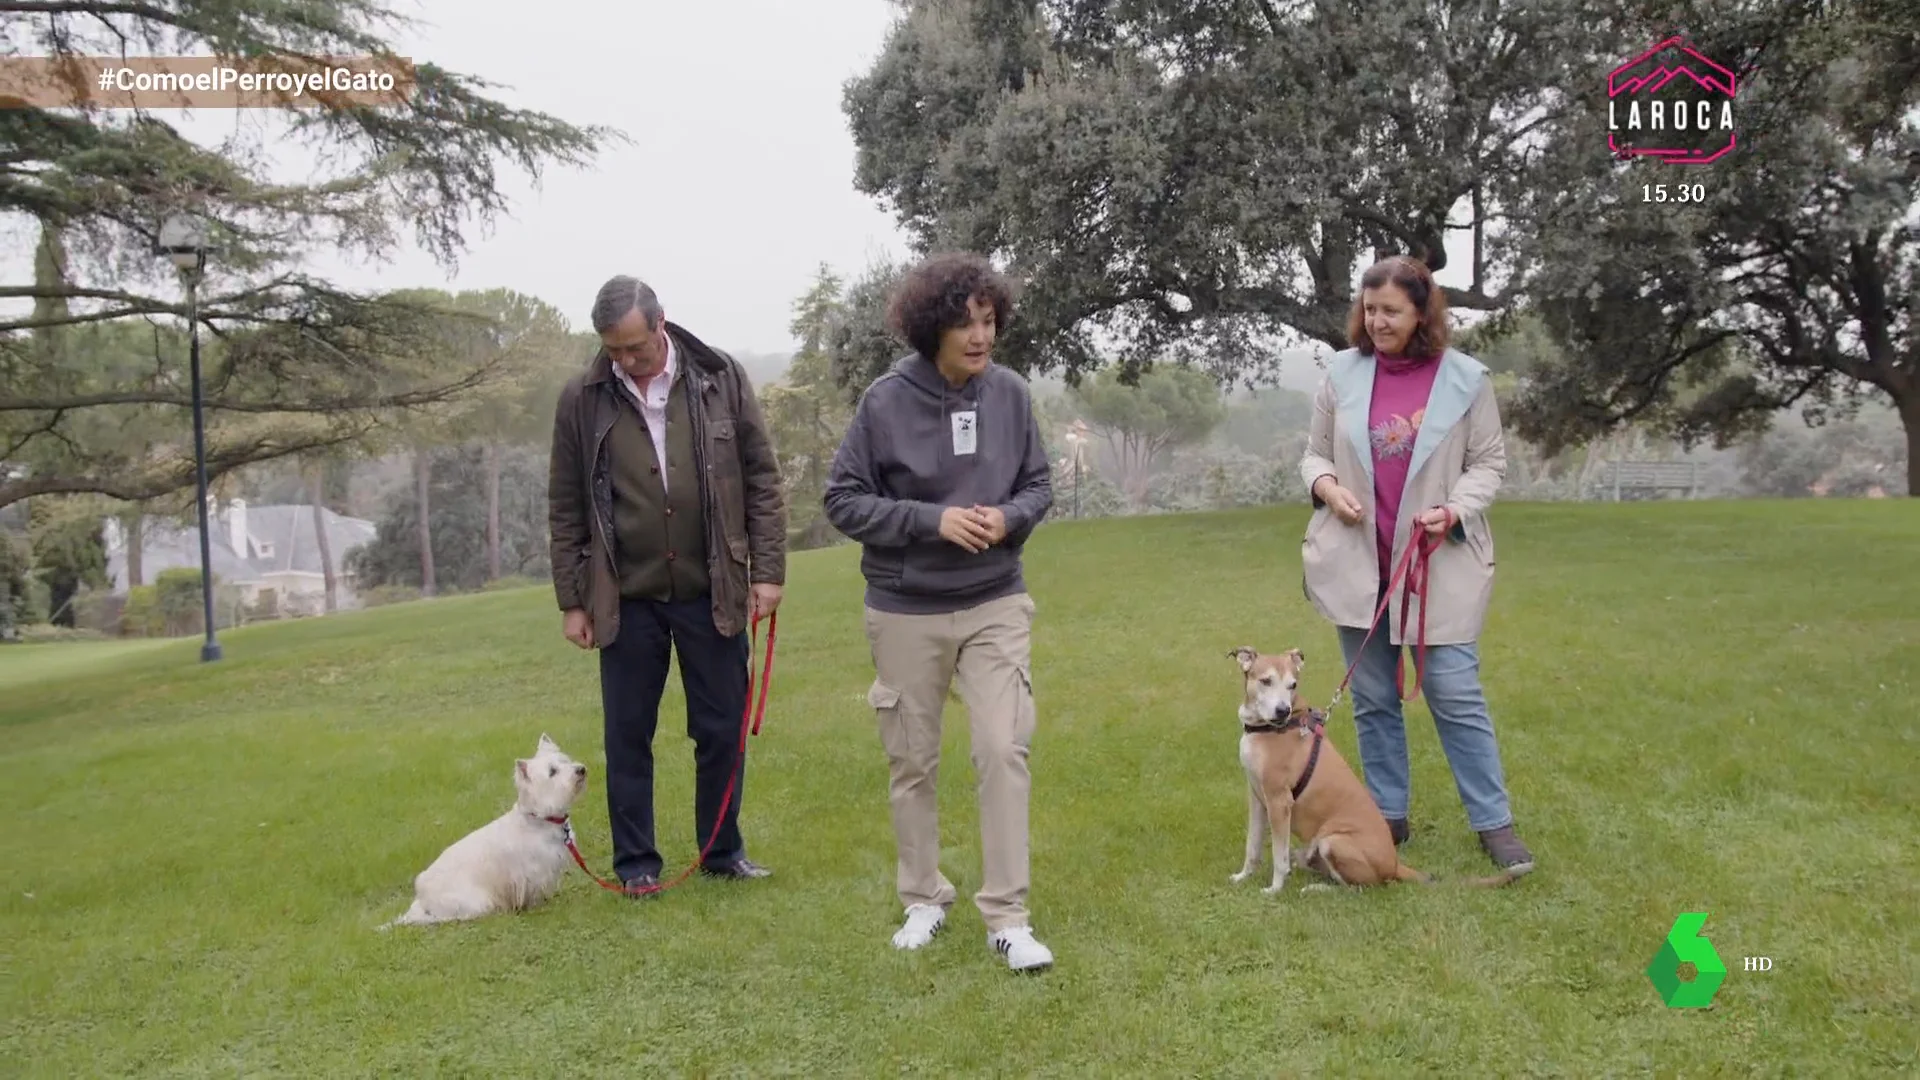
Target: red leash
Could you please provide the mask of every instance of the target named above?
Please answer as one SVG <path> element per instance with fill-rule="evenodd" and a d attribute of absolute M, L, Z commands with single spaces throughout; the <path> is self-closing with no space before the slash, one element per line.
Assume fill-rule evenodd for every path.
<path fill-rule="evenodd" d="M 1400 631 L 1403 642 L 1406 638 L 1408 613 L 1407 604 L 1417 596 L 1420 608 L 1415 667 L 1416 678 L 1413 694 L 1408 695 L 1405 678 L 1404 654 L 1396 650 L 1396 689 L 1403 701 L 1419 695 L 1426 667 L 1426 636 L 1431 555 L 1444 543 L 1444 533 L 1434 534 L 1416 526 L 1416 534 L 1407 547 L 1387 584 L 1368 631 L 1341 683 L 1330 699 L 1326 710 L 1329 716 L 1348 687 L 1370 641 L 1388 610 L 1395 586 L 1403 583 Z"/>
<path fill-rule="evenodd" d="M 769 632 L 761 677 L 758 709 L 754 707 L 751 659 L 757 640 L 758 615 L 753 619 L 749 650 L 747 701 L 742 717 L 736 764 L 730 777 L 711 832 L 696 859 L 674 881 L 648 886 L 630 887 L 600 878 L 589 868 L 577 846 L 570 819 L 562 819 L 566 832 L 566 846 L 579 868 L 603 889 L 635 896 L 656 893 L 680 884 L 705 862 L 724 822 L 743 768 L 749 733 L 758 736 L 766 706 L 774 655 L 777 630 L 777 611 L 767 617 Z"/>

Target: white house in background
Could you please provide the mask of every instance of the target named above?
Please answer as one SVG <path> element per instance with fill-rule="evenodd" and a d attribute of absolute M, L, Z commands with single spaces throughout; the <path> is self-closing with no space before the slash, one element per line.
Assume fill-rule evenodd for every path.
<path fill-rule="evenodd" d="M 278 505 L 248 506 L 244 500 L 232 499 L 226 509 L 212 512 L 209 542 L 210 564 L 217 582 L 239 588 L 244 603 L 256 603 L 262 590 L 276 591 L 282 611 L 320 613 L 325 609 L 325 581 L 312 505 Z M 151 584 L 163 570 L 177 568 L 200 569 L 198 526 L 182 526 L 148 516 L 142 523 L 142 583 Z M 336 582 L 336 601 L 341 610 L 359 606 L 354 580 L 345 568 L 348 554 L 376 537 L 375 523 L 346 516 L 322 509 Z M 116 517 L 105 520 L 107 570 L 115 595 L 128 593 L 125 533 Z"/>

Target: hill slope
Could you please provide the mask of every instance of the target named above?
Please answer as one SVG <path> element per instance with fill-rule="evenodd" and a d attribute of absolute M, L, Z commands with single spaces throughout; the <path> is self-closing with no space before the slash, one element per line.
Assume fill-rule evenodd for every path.
<path fill-rule="evenodd" d="M 593 769 L 575 824 L 590 860 L 607 858 L 595 660 L 564 643 L 546 590 L 455 598 L 231 633 L 220 665 L 199 666 L 196 643 L 0 648 L 0 799 L 7 981 L 0 993 L 0 1055 L 47 1076 L 137 1071 L 355 1073 L 626 1071 L 1248 1074 L 1405 1069 L 1464 1076 L 1495 1061 L 1508 1071 L 1768 1071 L 1789 1060 L 1815 1076 L 1914 1068 L 1915 921 L 1916 584 L 1882 568 L 1920 529 L 1920 507 L 1902 502 L 1500 506 L 1495 513 L 1501 576 L 1482 666 L 1520 822 L 1541 869 L 1511 889 L 1476 892 L 1437 886 L 1329 896 L 1230 886 L 1245 828 L 1230 647 L 1303 648 L 1311 698 L 1324 702 L 1342 673 L 1332 631 L 1315 620 L 1298 587 L 1302 509 L 1048 525 L 1029 548 L 1041 728 L 1034 748 L 1033 909 L 1060 966 L 1038 978 L 1013 978 L 987 950 L 970 897 L 979 863 L 963 710 L 949 708 L 942 804 L 946 870 L 964 897 L 941 939 L 918 955 L 894 954 L 891 838 L 852 548 L 797 554 L 782 619 L 770 717 L 752 747 L 744 821 L 751 852 L 777 875 L 745 887 L 695 881 L 649 903 L 606 896 L 575 873 L 552 905 L 526 916 L 417 932 L 371 929 L 404 907 L 411 878 L 449 842 L 506 807 L 511 765 L 545 730 Z M 1416 797 L 1407 862 L 1446 878 L 1485 871 L 1419 701 L 1407 707 Z M 1665 1009 L 1642 974 L 1676 914 L 1710 911 L 1706 932 L 1731 970 L 1710 1012 Z M 657 815 L 671 873 L 692 856 L 691 766 L 677 681 L 662 704 Z M 1355 761 L 1349 709 L 1341 707 L 1331 737 Z M 1769 973 L 1741 971 L 1746 955 L 1773 957 Z"/>

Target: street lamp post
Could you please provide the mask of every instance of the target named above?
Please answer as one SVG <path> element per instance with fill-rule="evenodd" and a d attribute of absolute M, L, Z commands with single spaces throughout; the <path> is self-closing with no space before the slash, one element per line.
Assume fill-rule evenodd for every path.
<path fill-rule="evenodd" d="M 1080 515 L 1080 493 L 1082 477 L 1082 466 L 1085 444 L 1088 437 L 1084 421 L 1076 421 L 1064 437 L 1068 445 L 1073 469 L 1073 518 L 1078 519 Z"/>
<path fill-rule="evenodd" d="M 1073 513 L 1076 520 L 1080 517 L 1081 465 L 1080 439 L 1076 436 L 1074 440 L 1073 458 L 1074 472 L 1073 499 Z"/>
<path fill-rule="evenodd" d="M 203 663 L 222 659 L 222 649 L 216 637 L 210 551 L 210 527 L 206 468 L 201 366 L 197 314 L 197 291 L 204 272 L 208 247 L 204 223 L 196 217 L 182 214 L 169 217 L 160 228 L 156 252 L 166 256 L 179 272 L 185 287 L 190 335 L 190 371 L 195 449 L 195 456 L 205 639 L 200 653 Z"/>

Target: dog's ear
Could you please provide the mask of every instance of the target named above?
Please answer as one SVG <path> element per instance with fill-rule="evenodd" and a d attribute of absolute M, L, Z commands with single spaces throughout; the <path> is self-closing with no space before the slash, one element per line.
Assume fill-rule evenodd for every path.
<path fill-rule="evenodd" d="M 528 766 L 528 760 L 524 759 L 516 759 L 516 771 L 518 779 L 524 781 L 529 779 Z"/>
<path fill-rule="evenodd" d="M 1304 667 L 1304 655 L 1297 647 L 1289 650 L 1288 655 L 1293 659 L 1296 669 Z"/>
<path fill-rule="evenodd" d="M 557 746 L 546 733 L 542 732 L 537 745 L 537 752 L 557 752 L 559 748 Z"/>
<path fill-rule="evenodd" d="M 1249 671 L 1259 654 L 1254 647 L 1243 645 L 1229 652 L 1227 656 L 1237 660 L 1243 672 Z"/>

